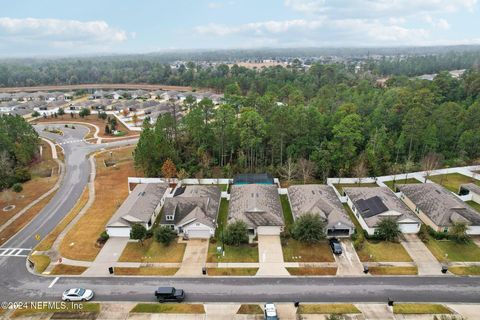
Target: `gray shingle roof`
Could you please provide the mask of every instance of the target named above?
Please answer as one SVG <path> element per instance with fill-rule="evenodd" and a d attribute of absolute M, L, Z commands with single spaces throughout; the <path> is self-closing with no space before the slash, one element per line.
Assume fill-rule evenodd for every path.
<path fill-rule="evenodd" d="M 106 226 L 129 226 L 135 223 L 148 223 L 154 212 L 156 207 L 158 206 L 168 187 L 168 184 L 158 183 L 153 183 L 149 184 L 138 184 L 112 217 Z"/>
<path fill-rule="evenodd" d="M 221 191 L 217 186 L 199 185 L 189 185 L 184 188 L 183 192 L 180 193 L 176 192 L 178 195 L 171 198 L 167 198 L 164 205 L 160 224 L 174 224 L 180 226 L 184 225 L 193 220 L 200 222 L 210 227 L 215 228 L 221 197 Z M 167 215 L 174 215 L 174 219 L 173 221 L 165 219 Z"/>
<path fill-rule="evenodd" d="M 408 198 L 425 214 L 438 226 L 443 227 L 451 226 L 453 221 L 464 222 L 470 225 L 480 225 L 480 215 L 473 209 L 449 191 L 434 183 L 426 183 L 422 184 L 413 184 L 399 185 L 398 187 L 401 192 Z"/>
<path fill-rule="evenodd" d="M 293 215 L 295 219 L 306 213 L 311 213 L 318 214 L 324 218 L 327 222 L 327 228 L 332 228 L 339 225 L 339 224 L 345 227 L 353 228 L 354 226 L 344 209 L 340 201 L 336 195 L 333 187 L 326 185 L 311 184 L 309 185 L 295 185 L 288 188 L 288 191 Z"/>
<path fill-rule="evenodd" d="M 348 188 L 344 188 L 345 193 L 351 200 L 354 204 L 357 210 L 362 215 L 363 219 L 369 227 L 374 228 L 382 218 L 389 216 L 390 217 L 394 217 L 399 222 L 406 220 L 412 220 L 417 222 L 421 222 L 412 211 L 387 187 L 375 187 L 371 188 L 353 187 Z M 370 214 L 369 210 L 365 211 L 361 211 L 359 210 L 362 205 L 368 205 L 364 208 L 368 207 L 369 201 L 374 202 L 381 201 L 382 205 L 377 204 L 371 208 L 375 210 L 375 214 Z M 383 207 L 383 211 L 379 209 Z"/>
<path fill-rule="evenodd" d="M 259 226 L 284 226 L 283 213 L 276 185 L 247 184 L 249 185 L 232 185 L 228 213 L 228 222 L 230 223 L 236 220 L 242 220 L 251 228 L 255 228 Z"/>

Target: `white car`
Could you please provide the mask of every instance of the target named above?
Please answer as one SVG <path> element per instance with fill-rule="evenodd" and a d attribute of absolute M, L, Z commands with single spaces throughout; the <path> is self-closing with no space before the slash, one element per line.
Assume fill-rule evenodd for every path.
<path fill-rule="evenodd" d="M 278 318 L 275 305 L 272 303 L 266 303 L 264 306 L 264 312 L 265 318 L 263 319 L 270 320 L 278 320 Z"/>
<path fill-rule="evenodd" d="M 93 291 L 91 290 L 80 288 L 74 288 L 72 289 L 68 289 L 63 292 L 62 299 L 64 301 L 69 301 L 67 302 L 74 301 L 88 301 L 92 299 L 94 295 Z"/>

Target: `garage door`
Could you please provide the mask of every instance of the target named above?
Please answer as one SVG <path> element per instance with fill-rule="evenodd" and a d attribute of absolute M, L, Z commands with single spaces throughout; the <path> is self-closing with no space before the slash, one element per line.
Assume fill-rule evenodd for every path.
<path fill-rule="evenodd" d="M 402 233 L 417 233 L 419 230 L 419 224 L 400 224 L 399 227 Z"/>
<path fill-rule="evenodd" d="M 281 231 L 281 228 L 278 226 L 259 226 L 261 227 L 257 227 L 257 234 L 260 235 L 279 235 Z"/>
<path fill-rule="evenodd" d="M 110 237 L 130 237 L 130 228 L 107 228 L 107 233 L 108 233 Z"/>
<path fill-rule="evenodd" d="M 185 233 L 189 235 L 188 236 L 190 239 L 195 238 L 210 238 L 210 231 L 207 229 L 196 229 L 192 230 L 185 230 Z"/>

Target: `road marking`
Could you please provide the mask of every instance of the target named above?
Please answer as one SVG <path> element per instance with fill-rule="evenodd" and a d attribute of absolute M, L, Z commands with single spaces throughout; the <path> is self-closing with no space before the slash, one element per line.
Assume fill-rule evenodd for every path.
<path fill-rule="evenodd" d="M 31 249 L 25 248 L 0 248 L 0 256 L 5 257 L 27 257 L 27 256 L 24 251 L 28 251 L 27 252 L 31 251 Z"/>
<path fill-rule="evenodd" d="M 48 287 L 49 288 L 53 287 L 57 281 L 58 281 L 60 277 L 56 277 L 50 284 Z"/>

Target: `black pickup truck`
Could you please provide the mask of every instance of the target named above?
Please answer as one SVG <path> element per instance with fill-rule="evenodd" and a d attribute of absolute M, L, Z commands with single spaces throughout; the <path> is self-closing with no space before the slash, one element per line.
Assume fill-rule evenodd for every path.
<path fill-rule="evenodd" d="M 177 289 L 173 287 L 160 287 L 155 291 L 155 295 L 159 303 L 160 302 L 168 302 L 166 301 L 182 302 L 185 298 L 185 294 L 184 290 L 180 289 Z"/>

